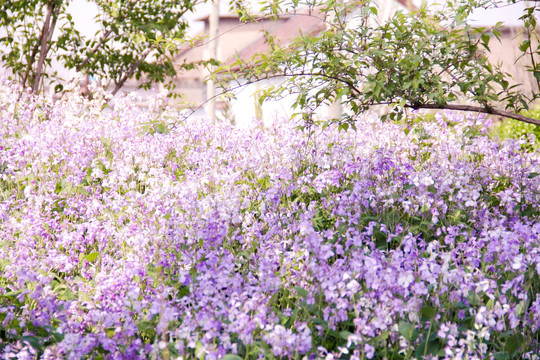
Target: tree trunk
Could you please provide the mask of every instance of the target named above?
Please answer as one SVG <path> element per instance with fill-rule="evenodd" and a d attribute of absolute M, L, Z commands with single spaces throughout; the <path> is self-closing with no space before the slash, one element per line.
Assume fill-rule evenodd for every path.
<path fill-rule="evenodd" d="M 48 52 L 50 48 L 49 43 L 51 41 L 55 28 L 61 6 L 61 2 L 52 1 L 48 3 L 47 10 L 47 15 L 45 20 L 43 26 L 41 34 L 40 54 L 37 65 L 32 88 L 32 93 L 38 93 L 43 73 L 44 65 Z"/>
<path fill-rule="evenodd" d="M 209 37 L 210 41 L 208 47 L 208 57 L 210 58 L 217 59 L 218 36 L 219 14 L 219 0 L 212 0 L 214 1 L 211 14 L 209 18 Z M 211 78 L 207 82 L 207 115 L 212 119 L 212 123 L 216 123 L 216 91 L 214 82 Z M 213 65 L 210 69 L 210 72 L 214 70 Z"/>
<path fill-rule="evenodd" d="M 536 125 L 540 125 L 540 120 L 531 118 L 523 115 L 510 112 L 494 108 L 487 108 L 478 106 L 466 105 L 460 105 L 448 104 L 444 105 L 426 104 L 413 106 L 411 105 L 405 105 L 406 107 L 418 109 L 420 108 L 429 109 L 452 110 L 473 112 L 482 113 L 501 116 L 502 117 L 509 118 L 528 123 Z"/>

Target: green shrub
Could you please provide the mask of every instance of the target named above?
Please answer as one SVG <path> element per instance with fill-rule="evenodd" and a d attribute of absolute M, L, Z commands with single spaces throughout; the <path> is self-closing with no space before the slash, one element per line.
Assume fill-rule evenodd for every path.
<path fill-rule="evenodd" d="M 506 119 L 498 125 L 492 130 L 492 134 L 502 139 L 518 139 L 522 137 L 527 138 L 529 134 L 533 134 L 535 136 L 534 143 L 529 145 L 531 148 L 538 149 L 540 145 L 540 126 L 510 119 Z M 531 117 L 536 119 L 540 119 L 540 105 L 538 105 L 523 114 L 526 116 Z"/>

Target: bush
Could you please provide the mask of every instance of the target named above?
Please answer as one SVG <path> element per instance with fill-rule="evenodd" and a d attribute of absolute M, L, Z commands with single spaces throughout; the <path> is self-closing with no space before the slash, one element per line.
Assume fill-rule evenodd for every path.
<path fill-rule="evenodd" d="M 528 140 L 527 148 L 531 150 L 536 149 L 540 146 L 540 126 L 510 119 L 506 119 L 493 129 L 493 134 L 503 139 L 518 139 L 522 138 Z M 524 115 L 535 119 L 540 119 L 540 106 L 536 106 L 535 108 L 525 113 Z M 530 137 L 531 133 L 535 138 Z"/>
<path fill-rule="evenodd" d="M 414 357 L 536 358 L 540 317 L 540 263 L 539 244 L 540 168 L 536 154 L 521 151 L 518 141 L 494 141 L 487 136 L 485 120 L 446 114 L 447 120 L 408 125 L 385 123 L 373 118 L 359 118 L 356 132 L 341 132 L 331 128 L 308 134 L 287 121 L 270 127 L 244 130 L 192 120 L 180 121 L 172 111 L 142 110 L 117 100 L 104 112 L 99 101 L 76 100 L 50 105 L 44 99 L 28 97 L 17 103 L 17 94 L 4 83 L 0 93 L 0 324 L 0 352 L 3 358 L 176 358 L 327 358 L 408 359 Z"/>

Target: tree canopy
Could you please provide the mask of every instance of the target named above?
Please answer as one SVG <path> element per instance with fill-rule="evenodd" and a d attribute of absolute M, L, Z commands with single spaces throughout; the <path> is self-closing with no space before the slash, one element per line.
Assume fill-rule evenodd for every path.
<path fill-rule="evenodd" d="M 130 78 L 137 78 L 146 89 L 153 83 L 159 82 L 163 83 L 181 71 L 197 65 L 193 63 L 174 64 L 172 58 L 179 45 L 186 42 L 187 21 L 185 15 L 193 11 L 195 6 L 205 0 L 164 0 L 157 2 L 153 0 L 92 0 L 99 10 L 96 20 L 101 30 L 92 38 L 85 38 L 76 27 L 72 17 L 67 10 L 70 1 L 56 0 L 5 0 L 0 3 L 0 46 L 4 49 L 0 58 L 2 67 L 10 69 L 23 86 L 28 87 L 35 93 L 39 92 L 47 81 L 55 86 L 57 93 L 64 89 L 57 74 L 50 72 L 53 64 L 59 63 L 67 68 L 108 81 L 114 95 Z"/>
<path fill-rule="evenodd" d="M 385 22 L 379 22 L 378 15 L 379 8 L 375 2 L 366 0 L 344 3 L 330 1 L 279 1 L 271 3 L 265 9 L 268 16 L 277 16 L 284 13 L 296 14 L 304 7 L 303 16 L 322 16 L 326 22 L 326 29 L 315 35 L 303 34 L 287 47 L 271 46 L 270 53 L 258 54 L 250 62 L 240 59 L 230 66 L 222 68 L 227 86 L 239 68 L 249 83 L 273 77 L 285 77 L 290 80 L 266 92 L 262 99 L 292 93 L 298 94 L 295 105 L 301 109 L 307 121 L 317 107 L 340 100 L 356 115 L 375 105 L 386 105 L 391 107 L 390 118 L 400 118 L 406 108 L 448 109 L 479 112 L 503 116 L 538 125 L 540 121 L 520 114 L 538 99 L 539 92 L 528 93 L 497 65 L 490 62 L 487 57 L 491 42 L 500 39 L 502 24 L 491 27 L 472 27 L 466 20 L 475 9 L 508 5 L 516 1 L 450 1 L 441 9 L 424 5 L 410 11 L 398 11 Z M 534 2 L 525 8 L 523 16 L 523 40 L 518 46 L 523 56 L 531 59 L 528 69 L 538 82 L 540 78 L 538 35 L 535 16 L 538 8 Z M 355 124 L 349 115 L 337 120 L 345 127 Z M 277 41 L 268 36 L 268 42 L 272 44 Z"/>

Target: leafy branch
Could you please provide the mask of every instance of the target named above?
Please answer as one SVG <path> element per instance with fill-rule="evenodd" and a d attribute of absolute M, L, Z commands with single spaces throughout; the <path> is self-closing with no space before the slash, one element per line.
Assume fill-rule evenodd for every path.
<path fill-rule="evenodd" d="M 479 112 L 501 116 L 539 125 L 540 121 L 520 114 L 538 98 L 538 93 L 528 94 L 517 84 L 512 85 L 512 77 L 488 61 L 489 43 L 492 38 L 501 39 L 500 25 L 490 28 L 473 28 L 464 21 L 476 7 L 487 6 L 487 1 L 474 2 L 462 1 L 450 2 L 445 11 L 432 11 L 425 6 L 413 12 L 398 12 L 383 24 L 379 24 L 378 9 L 370 0 L 354 2 L 355 8 L 343 6 L 341 12 L 334 1 L 324 2 L 323 11 L 338 13 L 331 26 L 315 35 L 302 35 L 286 47 L 277 46 L 278 40 L 267 35 L 270 52 L 258 54 L 248 61 L 240 59 L 219 71 L 224 89 L 232 82 L 249 83 L 276 77 L 282 77 L 290 79 L 266 94 L 270 98 L 292 93 L 297 95 L 295 106 L 304 109 L 312 109 L 340 100 L 355 114 L 365 111 L 374 105 L 389 104 L 392 117 L 400 118 L 404 108 L 446 109 Z M 534 59 L 539 51 L 532 48 L 532 40 L 521 45 L 521 50 L 531 57 L 532 64 L 529 69 L 540 82 L 539 62 Z M 524 16 L 528 34 L 536 34 L 535 11 L 529 9 Z M 348 25 L 351 19 L 357 20 L 354 27 Z"/>
<path fill-rule="evenodd" d="M 188 43 L 187 34 L 188 22 L 184 17 L 198 5 L 207 0 L 163 0 L 159 2 L 152 0 L 92 0 L 99 11 L 95 19 L 96 23 L 102 30 L 93 37 L 86 38 L 76 29 L 71 16 L 67 11 L 68 2 L 61 0 L 31 0 L 27 1 L 5 0 L 0 2 L 0 52 L 1 66 L 9 70 L 23 85 L 30 84 L 34 94 L 46 87 L 53 87 L 56 92 L 64 92 L 65 81 L 49 70 L 53 60 L 69 69 L 100 79 L 105 86 L 112 85 L 111 91 L 115 94 L 131 79 L 143 80 L 140 86 L 148 89 L 152 84 L 168 82 L 172 86 L 172 80 L 179 72 L 206 63 L 198 61 L 179 65 L 174 63 L 174 57 L 181 45 Z M 52 36 L 55 31 L 59 32 L 59 36 Z"/>

